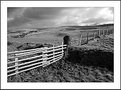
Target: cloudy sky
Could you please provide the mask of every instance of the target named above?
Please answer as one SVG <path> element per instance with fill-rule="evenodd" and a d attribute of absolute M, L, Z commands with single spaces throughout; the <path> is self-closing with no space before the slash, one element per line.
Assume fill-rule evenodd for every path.
<path fill-rule="evenodd" d="M 113 8 L 109 7 L 90 7 L 92 8 L 88 7 L 8 7 L 7 10 L 7 22 L 8 28 L 34 28 L 51 27 L 57 26 L 76 25 L 91 25 L 102 24 L 113 23 L 113 16 L 114 12 Z"/>

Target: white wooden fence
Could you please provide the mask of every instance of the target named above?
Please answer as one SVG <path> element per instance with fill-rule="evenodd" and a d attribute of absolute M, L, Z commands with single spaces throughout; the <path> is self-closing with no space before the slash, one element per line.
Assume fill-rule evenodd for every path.
<path fill-rule="evenodd" d="M 62 45 L 50 47 L 38 48 L 34 49 L 24 50 L 20 51 L 8 52 L 8 56 L 7 71 L 7 76 L 17 75 L 19 73 L 33 69 L 41 66 L 44 67 L 59 60 L 63 57 L 64 53 L 64 48 L 65 50 L 67 45 L 63 45 L 63 42 Z"/>
<path fill-rule="evenodd" d="M 73 39 L 75 40 L 75 42 L 71 41 L 75 44 L 77 45 L 75 46 L 78 46 L 86 44 L 90 41 L 93 40 L 98 36 L 103 36 L 111 34 L 113 34 L 113 29 L 101 29 L 103 30 L 97 29 L 99 30 L 96 29 L 94 30 L 81 30 L 80 33 L 79 37 L 77 39 Z"/>

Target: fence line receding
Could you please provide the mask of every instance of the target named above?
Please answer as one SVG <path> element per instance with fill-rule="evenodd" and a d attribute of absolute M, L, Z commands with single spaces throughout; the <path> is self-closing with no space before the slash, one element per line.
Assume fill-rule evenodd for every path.
<path fill-rule="evenodd" d="M 62 45 L 50 47 L 37 48 L 37 49 L 24 50 L 20 51 L 8 52 L 8 56 L 7 69 L 7 76 L 17 75 L 19 73 L 33 69 L 41 66 L 44 67 L 53 63 L 59 60 L 63 57 L 64 53 L 64 48 L 65 50 L 67 45 L 63 45 L 63 42 Z"/>

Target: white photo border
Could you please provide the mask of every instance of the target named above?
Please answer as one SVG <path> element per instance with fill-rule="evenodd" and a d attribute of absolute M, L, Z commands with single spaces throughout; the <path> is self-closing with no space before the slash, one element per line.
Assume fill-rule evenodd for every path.
<path fill-rule="evenodd" d="M 119 89 L 120 87 L 120 1 L 1 1 L 1 89 Z M 110 83 L 91 83 L 93 82 L 85 83 L 80 82 L 76 83 L 41 83 L 43 82 L 37 83 L 13 83 L 7 82 L 7 7 L 114 7 L 114 82 Z"/>

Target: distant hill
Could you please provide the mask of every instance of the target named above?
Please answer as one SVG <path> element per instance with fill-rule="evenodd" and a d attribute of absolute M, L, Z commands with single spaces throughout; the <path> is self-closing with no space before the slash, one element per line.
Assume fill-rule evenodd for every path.
<path fill-rule="evenodd" d="M 16 29 L 10 30 L 8 28 L 8 34 L 11 33 L 26 33 L 29 34 L 27 33 L 38 32 L 50 30 L 51 32 L 51 30 L 62 31 L 68 31 L 81 30 L 86 30 L 99 29 L 113 29 L 114 25 L 115 24 L 100 24 L 102 25 L 98 25 L 86 26 L 63 26 L 55 27 L 41 28 L 34 28 L 22 29 L 18 29 L 14 30 Z"/>
<path fill-rule="evenodd" d="M 66 29 L 64 30 L 83 30 L 96 29 L 105 28 L 106 29 L 110 27 L 114 27 L 114 24 L 102 24 L 100 25 L 88 26 L 63 26 L 61 27 Z"/>
<path fill-rule="evenodd" d="M 84 26 L 61 26 L 64 27 L 90 27 L 103 26 L 113 26 L 115 24 L 99 24 L 101 25 L 96 25 Z"/>
<path fill-rule="evenodd" d="M 114 24 L 102 24 L 100 25 L 96 25 L 99 26 L 114 26 Z"/>

